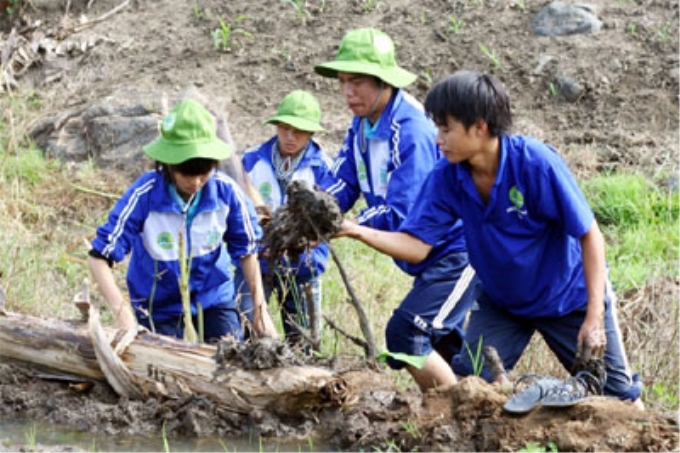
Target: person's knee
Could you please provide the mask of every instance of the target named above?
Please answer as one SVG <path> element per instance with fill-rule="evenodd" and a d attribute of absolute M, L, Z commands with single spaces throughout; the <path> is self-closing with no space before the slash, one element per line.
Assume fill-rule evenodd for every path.
<path fill-rule="evenodd" d="M 622 400 L 635 402 L 640 399 L 643 389 L 643 385 L 638 375 L 634 373 L 630 379 L 623 380 L 619 379 L 615 379 L 610 375 L 604 390 L 608 394 L 617 397 Z"/>

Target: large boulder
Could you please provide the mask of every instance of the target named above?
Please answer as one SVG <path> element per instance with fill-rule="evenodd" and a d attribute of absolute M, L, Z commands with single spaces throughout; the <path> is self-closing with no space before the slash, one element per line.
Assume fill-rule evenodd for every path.
<path fill-rule="evenodd" d="M 135 178 L 148 168 L 150 163 L 141 147 L 158 137 L 158 126 L 160 118 L 160 95 L 149 94 L 145 96 L 129 93 L 118 93 L 95 101 L 67 109 L 45 118 L 28 133 L 39 148 L 43 150 L 47 156 L 66 161 L 82 161 L 93 160 L 100 168 L 111 168 L 122 171 Z"/>

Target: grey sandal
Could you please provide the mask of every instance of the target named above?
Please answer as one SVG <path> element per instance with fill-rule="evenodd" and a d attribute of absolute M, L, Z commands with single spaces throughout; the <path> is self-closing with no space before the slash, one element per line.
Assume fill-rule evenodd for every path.
<path fill-rule="evenodd" d="M 532 374 L 524 374 L 516 381 L 514 389 L 514 395 L 507 401 L 503 407 L 504 410 L 511 413 L 521 414 L 529 412 L 538 405 L 549 391 L 563 384 L 562 380 L 555 378 Z"/>
<path fill-rule="evenodd" d="M 599 379 L 594 375 L 587 371 L 579 371 L 576 375 L 572 376 L 564 381 L 559 385 L 548 390 L 542 400 L 542 404 L 547 407 L 570 407 L 593 396 L 602 395 L 605 379 Z"/>

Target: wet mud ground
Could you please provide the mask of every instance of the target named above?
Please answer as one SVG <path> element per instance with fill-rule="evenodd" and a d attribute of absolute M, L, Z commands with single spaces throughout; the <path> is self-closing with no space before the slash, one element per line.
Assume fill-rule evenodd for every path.
<path fill-rule="evenodd" d="M 151 398 L 145 401 L 132 401 L 118 397 L 106 383 L 98 382 L 83 392 L 72 382 L 38 378 L 39 371 L 15 364 L 0 364 L 0 419 L 29 419 L 70 426 L 84 433 L 101 434 L 123 438 L 157 436 L 164 430 L 170 443 L 175 439 L 217 437 L 225 439 L 259 438 L 279 441 L 287 444 L 315 442 L 332 450 L 429 451 L 516 451 L 530 444 L 545 445 L 552 441 L 559 451 L 675 451 L 678 447 L 678 423 L 674 416 L 636 410 L 631 404 L 604 397 L 595 397 L 568 409 L 538 408 L 525 416 L 516 416 L 503 412 L 502 408 L 512 389 L 492 386 L 475 377 L 466 378 L 450 389 L 429 392 L 423 395 L 415 391 L 396 391 L 387 373 L 374 366 L 368 366 L 360 359 L 347 358 L 344 364 L 330 364 L 346 381 L 352 395 L 344 406 L 303 411 L 294 417 L 281 418 L 271 413 L 258 411 L 248 414 L 236 414 L 198 395 L 174 399 Z"/>

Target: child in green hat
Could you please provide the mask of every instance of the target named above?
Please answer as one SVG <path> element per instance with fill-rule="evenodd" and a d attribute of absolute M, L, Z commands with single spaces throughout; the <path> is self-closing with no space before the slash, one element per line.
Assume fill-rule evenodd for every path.
<path fill-rule="evenodd" d="M 117 328 L 129 329 L 135 327 L 136 322 L 160 334 L 182 337 L 184 329 L 183 308 L 179 284 L 180 272 L 180 234 L 183 241 L 190 267 L 189 286 L 191 297 L 191 313 L 195 324 L 200 304 L 203 311 L 205 341 L 216 341 L 228 334 L 239 340 L 243 338 L 231 272 L 232 259 L 240 262 L 245 279 L 255 297 L 254 324 L 256 334 L 277 336 L 266 307 L 257 255 L 257 246 L 261 233 L 252 205 L 234 181 L 217 170 L 218 162 L 231 156 L 232 148 L 217 137 L 214 119 L 203 106 L 190 99 L 177 104 L 161 123 L 161 137 L 142 149 L 156 162 L 156 168 L 137 179 L 117 202 L 110 213 L 108 221 L 99 227 L 89 255 L 89 266 L 94 279 L 114 314 Z M 115 282 L 111 267 L 130 255 L 127 278 L 130 303 L 126 301 Z"/>
<path fill-rule="evenodd" d="M 319 123 L 321 114 L 319 104 L 314 95 L 302 90 L 295 90 L 286 95 L 280 103 L 275 115 L 265 120 L 264 124 L 275 124 L 277 133 L 267 141 L 247 150 L 242 159 L 245 169 L 263 201 L 273 211 L 286 204 L 286 189 L 292 181 L 305 181 L 310 188 L 325 183 L 331 176 L 331 163 L 317 142 L 312 139 L 314 132 L 324 131 Z M 272 269 L 267 268 L 266 260 L 261 260 L 266 292 L 268 296 L 274 291 L 279 302 L 286 339 L 292 343 L 300 342 L 300 335 L 294 323 L 302 327 L 310 327 L 310 312 L 319 321 L 321 316 L 321 274 L 325 271 L 328 254 L 328 246 L 321 244 L 299 256 L 286 258 Z M 237 270 L 237 287 L 241 297 L 240 302 L 242 312 L 252 321 L 253 301 L 245 285 L 241 285 L 240 275 Z M 317 330 L 312 333 L 312 338 L 318 341 L 320 323 L 316 322 L 314 326 Z"/>
<path fill-rule="evenodd" d="M 422 105 L 402 89 L 416 80 L 417 76 L 399 67 L 396 62 L 394 43 L 388 35 L 376 28 L 363 28 L 348 31 L 341 41 L 335 60 L 317 65 L 314 71 L 323 76 L 338 79 L 341 92 L 354 116 L 333 169 L 336 183 L 323 188 L 337 198 L 343 212 L 348 212 L 362 195 L 367 205 L 355 220 L 358 224 L 384 231 L 397 231 L 409 214 L 427 175 L 441 157 L 435 142 L 436 127 L 426 116 Z M 425 364 L 420 368 L 393 357 L 388 358 L 388 364 L 395 369 L 406 368 L 423 390 L 436 386 L 455 384 L 456 378 L 449 361 L 461 348 L 465 318 L 474 301 L 477 283 L 474 271 L 469 265 L 461 223 L 452 227 L 449 235 L 432 249 L 425 259 L 411 263 L 395 259 L 395 263 L 404 271 L 415 277 L 412 289 L 394 312 L 386 328 L 386 342 L 389 352 L 419 357 Z"/>

